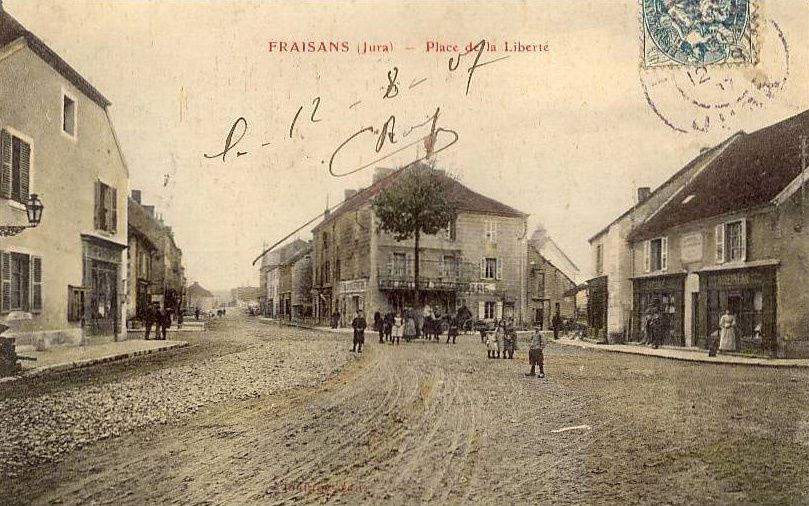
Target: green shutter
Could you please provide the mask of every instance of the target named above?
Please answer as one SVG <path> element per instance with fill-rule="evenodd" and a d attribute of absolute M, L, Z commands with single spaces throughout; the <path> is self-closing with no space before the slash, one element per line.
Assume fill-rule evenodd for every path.
<path fill-rule="evenodd" d="M 31 312 L 42 312 L 42 261 L 41 257 L 33 256 L 31 258 Z"/>
<path fill-rule="evenodd" d="M 4 130 L 0 132 L 0 157 L 1 161 L 0 174 L 0 197 L 10 199 L 11 197 L 11 178 L 12 150 L 11 135 L 6 131 Z"/>
<path fill-rule="evenodd" d="M 1 296 L 0 301 L 0 312 L 7 313 L 10 311 L 10 254 L 7 252 L 0 252 L 0 282 L 1 286 L 0 293 Z"/>
<path fill-rule="evenodd" d="M 20 157 L 19 161 L 20 173 L 20 201 L 23 203 L 27 203 L 29 197 L 30 177 L 30 157 L 31 149 L 28 143 L 20 141 Z"/>

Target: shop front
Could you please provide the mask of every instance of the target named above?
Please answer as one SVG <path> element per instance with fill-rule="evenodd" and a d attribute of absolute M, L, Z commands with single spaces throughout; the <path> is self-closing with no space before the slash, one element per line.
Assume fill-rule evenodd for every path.
<path fill-rule="evenodd" d="M 650 277 L 633 278 L 633 307 L 632 334 L 635 340 L 643 340 L 645 336 L 645 324 L 648 318 L 652 313 L 657 312 L 662 320 L 662 340 L 660 344 L 674 346 L 685 346 L 683 321 L 684 291 L 685 273 L 679 273 Z"/>
<path fill-rule="evenodd" d="M 125 246 L 99 238 L 84 235 L 83 239 L 84 259 L 84 286 L 89 287 L 88 302 L 85 306 L 85 331 L 89 336 L 112 335 L 120 333 L 120 300 L 118 287 L 120 282 L 121 252 Z"/>
<path fill-rule="evenodd" d="M 350 322 L 354 317 L 357 311 L 365 311 L 365 299 L 368 286 L 367 279 L 362 278 L 350 280 L 340 281 L 339 288 L 339 292 L 338 307 L 341 314 L 343 322 Z"/>
<path fill-rule="evenodd" d="M 741 352 L 764 353 L 773 353 L 776 347 L 776 266 L 708 271 L 700 271 L 700 311 L 698 325 L 698 346 L 706 348 L 707 336 L 718 329 L 720 318 L 726 309 L 735 317 L 736 350 Z"/>

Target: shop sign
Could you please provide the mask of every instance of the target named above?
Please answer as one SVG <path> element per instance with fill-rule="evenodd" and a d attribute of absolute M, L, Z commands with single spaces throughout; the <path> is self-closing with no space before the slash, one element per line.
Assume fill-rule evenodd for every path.
<path fill-rule="evenodd" d="M 703 237 L 701 233 L 694 233 L 690 234 L 682 235 L 680 242 L 681 250 L 680 255 L 682 263 L 687 263 L 701 261 L 703 256 Z"/>
<path fill-rule="evenodd" d="M 473 294 L 493 294 L 496 290 L 496 283 L 474 282 L 469 282 L 466 288 L 466 293 Z"/>
<path fill-rule="evenodd" d="M 354 280 L 348 280 L 340 282 L 340 293 L 346 294 L 347 293 L 364 293 L 367 289 L 367 279 L 356 279 Z"/>

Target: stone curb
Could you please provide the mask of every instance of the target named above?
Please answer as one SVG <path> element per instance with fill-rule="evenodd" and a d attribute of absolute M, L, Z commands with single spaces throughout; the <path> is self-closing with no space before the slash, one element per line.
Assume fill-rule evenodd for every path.
<path fill-rule="evenodd" d="M 132 351 L 132 352 L 119 353 L 65 363 L 49 365 L 23 371 L 20 375 L 2 378 L 0 378 L 0 383 L 4 383 L 24 379 L 41 375 L 88 367 L 104 363 L 112 362 L 147 355 L 154 353 L 187 347 L 190 343 L 183 341 L 179 341 L 163 347 Z"/>
<path fill-rule="evenodd" d="M 552 342 L 562 345 L 578 347 L 584 349 L 636 355 L 657 358 L 699 363 L 719 365 L 768 367 L 775 368 L 809 368 L 809 360 L 799 359 L 786 359 L 744 358 L 736 356 L 726 356 L 708 357 L 706 353 L 701 356 L 695 353 L 691 356 L 655 353 L 635 348 L 631 345 L 599 345 L 561 339 Z M 618 350 L 617 346 L 626 347 Z"/>

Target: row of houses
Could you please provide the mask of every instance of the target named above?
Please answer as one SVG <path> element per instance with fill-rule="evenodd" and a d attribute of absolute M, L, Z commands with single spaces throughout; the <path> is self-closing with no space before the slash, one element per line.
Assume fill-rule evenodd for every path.
<path fill-rule="evenodd" d="M 587 282 L 589 325 L 613 341 L 642 339 L 645 313 L 653 307 L 667 317 L 666 344 L 705 348 L 708 336 L 717 330 L 720 316 L 726 310 L 735 316 L 741 350 L 786 357 L 809 357 L 809 228 L 806 187 L 809 177 L 806 168 L 809 110 L 753 133 L 738 132 L 717 146 L 705 150 L 654 191 L 639 188 L 637 203 L 590 239 L 595 277 Z"/>
<path fill-rule="evenodd" d="M 5 237 L 0 238 L 0 320 L 8 329 L 4 336 L 14 338 L 17 345 L 44 347 L 109 339 L 123 335 L 127 318 L 135 318 L 156 295 L 162 303 L 179 304 L 185 282 L 180 251 L 169 228 L 155 218 L 153 208 L 139 204 L 139 193 L 129 200 L 129 171 L 109 113 L 110 101 L 49 47 L 4 10 L 0 3 L 0 208 L 0 217 Z M 28 229 L 26 206 L 35 194 L 45 206 L 40 225 Z"/>
<path fill-rule="evenodd" d="M 391 185 L 407 170 L 434 170 L 447 195 L 458 207 L 457 217 L 446 230 L 420 239 L 420 289 L 424 303 L 443 314 L 452 314 L 464 305 L 478 321 L 512 317 L 522 325 L 538 325 L 549 329 L 554 313 L 570 320 L 576 316 L 574 291 L 578 269 L 543 230 L 529 236 L 526 214 L 472 190 L 440 170 L 419 164 L 400 170 L 376 168 L 371 186 L 358 190 L 346 190 L 344 202 L 333 212 L 326 211 L 321 221 L 313 228 L 311 241 L 297 240 L 263 256 L 260 272 L 263 313 L 271 317 L 295 319 L 308 317 L 326 324 L 338 312 L 343 325 L 350 320 L 356 311 L 377 312 L 399 311 L 415 307 L 413 240 L 396 241 L 392 235 L 380 230 L 372 205 L 374 197 Z"/>

